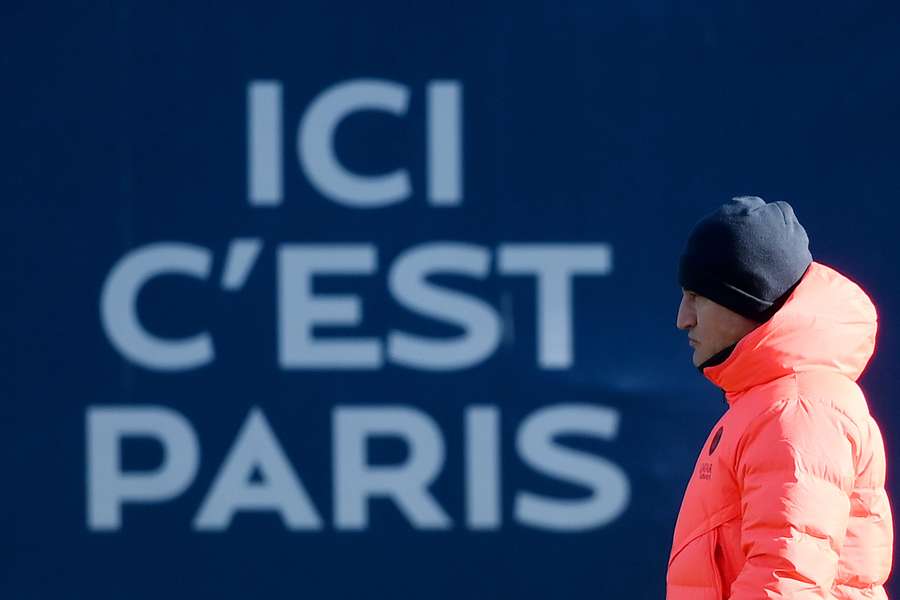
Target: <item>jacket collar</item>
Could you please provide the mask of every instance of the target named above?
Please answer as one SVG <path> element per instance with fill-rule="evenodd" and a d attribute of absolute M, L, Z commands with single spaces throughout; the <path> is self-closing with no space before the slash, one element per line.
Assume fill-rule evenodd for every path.
<path fill-rule="evenodd" d="M 768 320 L 741 339 L 723 362 L 710 366 L 701 366 L 703 375 L 724 391 L 729 405 L 751 388 L 795 372 L 814 370 L 826 370 L 840 372 L 855 381 L 861 375 L 874 351 L 877 328 L 877 312 L 867 294 L 856 284 L 830 267 L 814 262 L 781 309 Z"/>

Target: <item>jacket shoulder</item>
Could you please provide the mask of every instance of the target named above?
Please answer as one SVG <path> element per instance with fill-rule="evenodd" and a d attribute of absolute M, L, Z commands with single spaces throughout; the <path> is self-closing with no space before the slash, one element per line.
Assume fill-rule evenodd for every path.
<path fill-rule="evenodd" d="M 780 452 L 790 457 L 796 475 L 805 474 L 831 483 L 848 492 L 853 488 L 861 456 L 866 445 L 867 433 L 871 419 L 862 392 L 855 382 L 838 373 L 818 372 L 802 372 L 786 376 L 752 391 L 748 395 L 745 411 L 748 415 L 735 454 L 735 464 L 739 480 L 742 470 L 755 469 L 760 461 L 774 464 L 771 458 Z"/>

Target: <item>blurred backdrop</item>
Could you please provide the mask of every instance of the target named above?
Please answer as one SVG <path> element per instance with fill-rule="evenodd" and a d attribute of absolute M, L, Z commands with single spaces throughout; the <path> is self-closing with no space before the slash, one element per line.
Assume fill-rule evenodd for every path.
<path fill-rule="evenodd" d="M 900 284 L 897 279 L 900 109 L 900 7 L 895 3 L 632 2 L 418 2 L 144 3 L 125 0 L 105 3 L 6 3 L 2 9 L 5 214 L 7 359 L 3 361 L 3 539 L 2 598 L 661 598 L 674 520 L 698 450 L 725 407 L 721 393 L 692 368 L 686 336 L 673 327 L 680 293 L 675 276 L 677 258 L 691 225 L 733 195 L 790 201 L 810 235 L 813 256 L 862 284 L 881 313 L 878 352 L 860 382 L 887 437 L 892 497 L 900 497 L 893 450 L 900 444 L 900 414 L 894 406 L 900 350 Z"/>

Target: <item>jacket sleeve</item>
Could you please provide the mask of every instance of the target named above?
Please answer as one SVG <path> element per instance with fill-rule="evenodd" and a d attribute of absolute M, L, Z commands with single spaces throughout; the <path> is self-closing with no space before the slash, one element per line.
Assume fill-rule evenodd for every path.
<path fill-rule="evenodd" d="M 846 422 L 835 412 L 821 406 L 814 406 L 801 398 L 782 402 L 774 409 L 756 418 L 747 429 L 738 449 L 735 471 L 741 498 L 742 520 L 741 543 L 746 561 L 731 588 L 729 599 L 734 600 L 789 598 L 799 600 L 830 597 L 850 511 L 849 495 L 853 488 L 855 444 Z"/>

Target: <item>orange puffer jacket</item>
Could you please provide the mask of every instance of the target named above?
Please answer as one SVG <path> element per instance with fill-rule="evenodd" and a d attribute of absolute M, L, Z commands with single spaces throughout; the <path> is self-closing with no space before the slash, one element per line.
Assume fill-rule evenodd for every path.
<path fill-rule="evenodd" d="M 675 530 L 667 577 L 667 600 L 832 599 L 887 599 L 883 586 L 891 567 L 893 536 L 891 514 L 885 487 L 885 452 L 878 426 L 870 415 L 864 395 L 856 383 L 874 351 L 877 322 L 876 310 L 867 295 L 854 283 L 829 267 L 814 262 L 783 308 L 768 321 L 744 337 L 724 363 L 704 369 L 704 375 L 723 390 L 730 408 L 713 428 L 702 450 L 685 494 Z"/>

